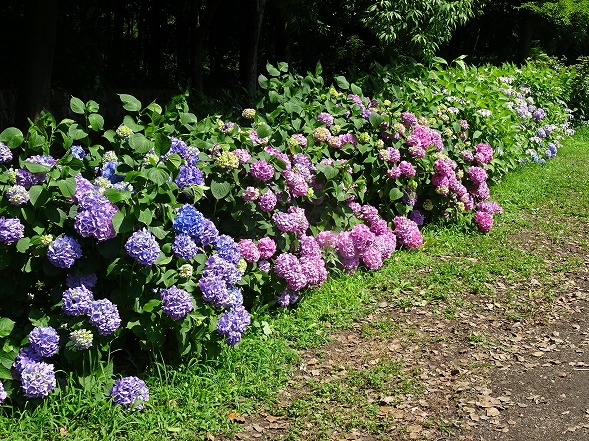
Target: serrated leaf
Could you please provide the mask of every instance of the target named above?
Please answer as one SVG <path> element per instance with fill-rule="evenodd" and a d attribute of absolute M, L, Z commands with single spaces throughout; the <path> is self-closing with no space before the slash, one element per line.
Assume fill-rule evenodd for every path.
<path fill-rule="evenodd" d="M 340 89 L 347 90 L 350 86 L 349 82 L 348 82 L 344 76 L 339 76 L 335 78 L 336 83 Z"/>
<path fill-rule="evenodd" d="M 211 192 L 215 199 L 219 200 L 223 198 L 228 195 L 231 189 L 231 186 L 227 181 L 219 182 L 213 180 L 210 186 Z"/>
<path fill-rule="evenodd" d="M 268 63 L 266 66 L 266 68 L 268 72 L 271 76 L 276 77 L 280 76 L 280 71 Z"/>
<path fill-rule="evenodd" d="M 369 120 L 372 126 L 374 127 L 378 127 L 384 121 L 384 117 L 376 112 L 372 111 L 369 117 Z"/>
<path fill-rule="evenodd" d="M 0 338 L 3 338 L 9 336 L 12 331 L 14 327 L 15 323 L 14 321 L 8 318 L 0 318 Z"/>
<path fill-rule="evenodd" d="M 161 169 L 157 168 L 151 168 L 147 170 L 147 177 L 148 179 L 156 184 L 161 185 L 165 183 L 170 177 L 168 173 L 165 171 Z"/>
<path fill-rule="evenodd" d="M 66 198 L 71 198 L 74 194 L 76 190 L 76 182 L 74 178 L 70 177 L 59 181 L 58 182 L 57 184 L 60 190 L 62 195 Z"/>
<path fill-rule="evenodd" d="M 0 141 L 6 144 L 10 148 L 16 148 L 24 141 L 24 137 L 21 131 L 17 128 L 13 127 L 9 127 L 0 133 Z"/>
<path fill-rule="evenodd" d="M 28 161 L 23 161 L 22 166 L 32 173 L 44 173 L 48 172 L 51 168 L 49 166 Z"/>
<path fill-rule="evenodd" d="M 146 108 L 158 114 L 161 114 L 162 112 L 162 107 L 158 104 L 155 102 L 151 102 Z"/>
<path fill-rule="evenodd" d="M 83 101 L 78 98 L 74 97 L 73 96 L 70 100 L 70 108 L 74 113 L 79 114 L 84 114 L 85 112 L 85 107 L 86 107 Z"/>
<path fill-rule="evenodd" d="M 85 138 L 88 134 L 77 124 L 73 124 L 69 127 L 68 131 L 68 135 L 74 140 L 77 140 Z"/>
<path fill-rule="evenodd" d="M 357 95 L 362 96 L 363 93 L 361 88 L 355 84 L 353 82 L 350 86 L 352 93 L 356 94 Z"/>
<path fill-rule="evenodd" d="M 259 138 L 265 138 L 270 136 L 272 132 L 272 128 L 268 125 L 267 124 L 263 124 L 257 128 L 256 131 Z"/>
<path fill-rule="evenodd" d="M 86 104 L 86 110 L 91 113 L 95 113 L 99 111 L 99 105 L 97 102 L 93 100 L 89 100 Z"/>
<path fill-rule="evenodd" d="M 150 150 L 154 149 L 155 145 L 152 141 L 148 140 L 143 134 L 139 133 L 135 133 L 130 136 L 128 141 L 131 148 L 136 152 L 142 154 L 148 153 Z"/>
<path fill-rule="evenodd" d="M 338 175 L 339 171 L 334 167 L 327 165 L 323 165 L 321 164 L 317 166 L 318 170 L 325 176 L 327 180 L 330 180 L 334 178 Z"/>
<path fill-rule="evenodd" d="M 93 130 L 98 131 L 102 130 L 104 126 L 104 119 L 101 115 L 96 113 L 93 113 L 89 115 L 89 123 Z"/>
<path fill-rule="evenodd" d="M 24 253 L 30 248 L 31 242 L 30 238 L 26 237 L 23 237 L 17 242 L 16 247 L 17 251 L 21 253 Z"/>
<path fill-rule="evenodd" d="M 138 221 L 143 223 L 148 226 L 150 225 L 153 219 L 153 214 L 152 210 L 148 209 L 143 209 L 139 211 Z"/>
<path fill-rule="evenodd" d="M 141 103 L 138 99 L 131 95 L 127 94 L 119 94 L 119 97 L 122 103 L 124 109 L 130 111 L 137 111 L 141 110 Z"/>
<path fill-rule="evenodd" d="M 399 189 L 395 187 L 396 188 L 392 188 L 389 193 L 389 197 L 391 201 L 397 200 L 403 197 L 403 192 Z"/>
<path fill-rule="evenodd" d="M 161 300 L 157 299 L 151 299 L 142 307 L 143 311 L 148 313 L 152 312 L 155 308 L 161 304 Z"/>
<path fill-rule="evenodd" d="M 37 208 L 43 206 L 50 198 L 50 192 L 41 185 L 34 185 L 29 190 L 30 201 L 33 207 Z"/>

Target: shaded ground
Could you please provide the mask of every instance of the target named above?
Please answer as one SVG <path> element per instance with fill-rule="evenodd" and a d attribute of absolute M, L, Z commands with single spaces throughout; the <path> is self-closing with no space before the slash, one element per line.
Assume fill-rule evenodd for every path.
<path fill-rule="evenodd" d="M 334 331 L 332 341 L 321 348 L 303 352 L 301 364 L 273 407 L 260 409 L 256 415 L 235 415 L 235 422 L 244 426 L 235 439 L 296 440 L 461 440 L 566 441 L 589 439 L 589 364 L 588 343 L 589 256 L 587 244 L 589 225 L 586 219 L 570 216 L 558 218 L 564 228 L 549 235 L 536 235 L 525 229 L 509 236 L 509 243 L 523 252 L 536 255 L 551 270 L 542 276 L 516 280 L 498 274 L 489 296 L 468 292 L 452 304 L 436 304 L 426 300 L 429 287 L 369 287 L 380 299 L 371 315 L 356 322 L 348 329 Z M 477 258 L 441 256 L 451 264 L 466 266 L 476 263 Z M 535 222 L 551 222 L 549 211 L 531 214 Z M 429 270 L 425 267 L 412 276 L 422 278 Z M 209 435 L 209 440 L 225 439 Z"/>

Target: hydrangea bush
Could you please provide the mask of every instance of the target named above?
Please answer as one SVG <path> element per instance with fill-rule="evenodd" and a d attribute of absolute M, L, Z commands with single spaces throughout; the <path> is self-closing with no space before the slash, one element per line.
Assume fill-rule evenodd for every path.
<path fill-rule="evenodd" d="M 129 351 L 156 349 L 166 354 L 197 356 L 221 343 L 236 345 L 252 320 L 249 312 L 255 305 L 274 304 L 284 307 L 294 304 L 305 290 L 323 285 L 334 267 L 349 273 L 360 267 L 377 271 L 398 248 L 416 249 L 424 243 L 419 227 L 435 218 L 464 221 L 488 233 L 501 206 L 490 200 L 489 183 L 528 160 L 546 160 L 557 154 L 559 137 L 568 133 L 568 115 L 563 100 L 531 85 L 545 80 L 529 73 L 538 67 L 466 68 L 462 62 L 453 68 L 417 68 L 402 80 L 384 68 L 354 85 L 341 76 L 326 86 L 319 69 L 305 76 L 291 75 L 283 62 L 258 78 L 262 91 L 257 106 L 226 115 L 212 115 L 200 120 L 190 111 L 184 94 L 162 107 L 154 102 L 145 107 L 131 95 L 119 95 L 128 114 L 117 128 L 106 129 L 97 103 L 71 98 L 71 111 L 80 118 L 57 121 L 48 112 L 24 134 L 14 127 L 0 132 L 0 267 L 7 282 L 0 286 L 1 318 L 0 400 L 46 397 L 56 386 L 55 365 L 62 371 L 79 369 L 87 358 L 97 359 L 119 347 Z M 136 377 L 124 377 L 111 384 L 112 401 L 131 409 L 141 409 L 150 398 L 145 382 Z"/>

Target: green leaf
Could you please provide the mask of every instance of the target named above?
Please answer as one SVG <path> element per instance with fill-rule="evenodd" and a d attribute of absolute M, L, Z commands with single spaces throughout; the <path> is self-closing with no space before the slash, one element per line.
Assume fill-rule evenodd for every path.
<path fill-rule="evenodd" d="M 266 124 L 261 124 L 263 125 L 259 126 L 256 130 L 258 137 L 263 138 L 270 136 L 272 132 L 272 130 L 270 126 Z"/>
<path fill-rule="evenodd" d="M 62 195 L 66 198 L 71 198 L 74 194 L 76 190 L 76 182 L 74 178 L 70 177 L 63 180 L 59 180 L 57 184 L 60 190 Z"/>
<path fill-rule="evenodd" d="M 158 104 L 155 102 L 151 102 L 146 108 L 158 114 L 161 114 L 162 112 L 162 107 Z"/>
<path fill-rule="evenodd" d="M 19 146 L 24 141 L 24 137 L 21 131 L 17 128 L 13 127 L 9 127 L 0 133 L 0 141 L 6 144 L 10 148 L 15 148 Z"/>
<path fill-rule="evenodd" d="M 317 167 L 320 172 L 325 176 L 327 180 L 331 180 L 337 176 L 339 172 L 337 168 L 331 166 L 319 164 L 318 163 Z"/>
<path fill-rule="evenodd" d="M 472 138 L 475 139 L 479 138 L 482 134 L 482 132 L 477 130 L 473 133 Z"/>
<path fill-rule="evenodd" d="M 143 223 L 148 226 L 150 225 L 153 219 L 153 212 L 151 209 L 147 208 L 148 209 L 143 209 L 139 211 L 138 221 Z"/>
<path fill-rule="evenodd" d="M 18 241 L 16 245 L 17 252 L 24 253 L 30 248 L 31 242 L 30 238 L 26 237 L 24 237 Z"/>
<path fill-rule="evenodd" d="M 0 338 L 8 337 L 14 328 L 15 322 L 8 318 L 0 318 Z"/>
<path fill-rule="evenodd" d="M 82 129 L 80 127 L 78 124 L 73 124 L 69 127 L 68 131 L 68 135 L 74 140 L 77 140 L 85 138 L 88 134 Z"/>
<path fill-rule="evenodd" d="M 362 96 L 363 93 L 361 88 L 355 84 L 353 82 L 350 86 L 352 93 L 357 95 Z"/>
<path fill-rule="evenodd" d="M 216 199 L 219 200 L 223 198 L 228 195 L 231 189 L 231 186 L 227 181 L 219 182 L 213 180 L 210 186 L 211 192 Z"/>
<path fill-rule="evenodd" d="M 112 189 L 107 189 L 104 191 L 104 195 L 108 198 L 110 202 L 115 203 L 126 200 L 129 200 L 133 194 L 129 191 L 121 191 L 116 189 L 110 188 Z"/>
<path fill-rule="evenodd" d="M 129 138 L 129 145 L 135 152 L 140 154 L 144 154 L 148 152 L 153 149 L 155 145 L 153 141 L 148 140 L 143 134 L 139 133 L 133 133 Z"/>
<path fill-rule="evenodd" d="M 148 179 L 156 184 L 161 185 L 165 183 L 169 178 L 169 174 L 165 171 L 161 169 L 157 168 L 151 168 L 147 170 L 147 177 Z"/>
<path fill-rule="evenodd" d="M 143 311 L 149 313 L 151 312 L 157 307 L 161 304 L 161 300 L 157 299 L 151 299 L 142 307 Z"/>
<path fill-rule="evenodd" d="M 268 85 L 269 81 L 267 77 L 261 74 L 258 77 L 258 83 L 262 89 L 266 90 L 268 87 Z"/>
<path fill-rule="evenodd" d="M 276 77 L 280 76 L 280 71 L 274 67 L 269 63 L 266 66 L 266 68 L 268 72 L 271 76 Z"/>
<path fill-rule="evenodd" d="M 36 163 L 27 161 L 22 161 L 22 166 L 32 173 L 45 173 L 49 171 L 50 167 L 46 165 Z"/>
<path fill-rule="evenodd" d="M 35 131 L 31 132 L 29 138 L 27 142 L 29 147 L 36 150 L 39 147 L 43 146 L 46 142 L 47 141 L 44 135 L 41 134 Z"/>
<path fill-rule="evenodd" d="M 384 121 L 384 117 L 376 112 L 372 111 L 369 117 L 369 120 L 372 126 L 375 127 L 375 128 L 380 126 L 380 124 Z"/>
<path fill-rule="evenodd" d="M 138 99 L 131 95 L 125 94 L 119 94 L 120 99 L 122 103 L 124 109 L 130 111 L 137 111 L 141 110 L 141 103 Z"/>
<path fill-rule="evenodd" d="M 89 115 L 89 123 L 93 130 L 98 131 L 102 130 L 104 126 L 104 119 L 101 115 L 96 113 L 93 113 Z"/>
<path fill-rule="evenodd" d="M 399 189 L 395 187 L 396 188 L 392 188 L 389 193 L 389 197 L 391 201 L 397 200 L 403 197 L 403 192 Z"/>
<path fill-rule="evenodd" d="M 98 103 L 93 100 L 89 100 L 86 104 L 86 110 L 91 113 L 95 113 L 98 112 L 99 108 L 100 107 Z"/>
<path fill-rule="evenodd" d="M 86 107 L 83 101 L 78 98 L 74 97 L 73 96 L 70 100 L 70 108 L 74 113 L 79 114 L 84 114 L 85 112 L 85 107 Z"/>
<path fill-rule="evenodd" d="M 340 89 L 345 90 L 349 89 L 350 85 L 349 83 L 344 76 L 339 76 L 335 78 L 335 80 L 337 84 Z"/>
<path fill-rule="evenodd" d="M 180 112 L 180 121 L 182 125 L 188 125 L 197 123 L 197 116 L 192 113 L 186 113 L 182 112 L 181 114 Z"/>
<path fill-rule="evenodd" d="M 50 192 L 41 185 L 34 185 L 29 190 L 30 201 L 34 208 L 38 208 L 44 205 L 50 198 Z"/>

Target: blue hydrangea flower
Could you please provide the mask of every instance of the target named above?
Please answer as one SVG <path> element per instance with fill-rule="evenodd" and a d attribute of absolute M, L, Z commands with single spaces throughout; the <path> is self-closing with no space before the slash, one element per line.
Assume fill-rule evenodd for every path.
<path fill-rule="evenodd" d="M 226 340 L 229 345 L 233 346 L 238 343 L 251 321 L 248 311 L 241 305 L 237 305 L 225 312 L 219 319 L 217 323 L 217 329 L 220 334 L 226 336 Z"/>
<path fill-rule="evenodd" d="M 135 410 L 139 410 L 143 409 L 145 403 L 149 402 L 149 391 L 144 381 L 134 376 L 130 376 L 116 380 L 115 385 L 111 388 L 110 393 L 114 403 L 119 404 L 126 408 L 131 408 Z"/>
<path fill-rule="evenodd" d="M 189 235 L 181 234 L 177 235 L 172 246 L 172 250 L 177 256 L 186 260 L 192 259 L 196 256 L 198 252 L 198 248 L 195 242 L 194 242 Z"/>
<path fill-rule="evenodd" d="M 155 238 L 149 230 L 145 228 L 136 232 L 129 238 L 125 244 L 125 248 L 128 254 L 143 265 L 150 266 L 156 262 L 161 252 L 159 245 Z"/>
<path fill-rule="evenodd" d="M 203 301 L 211 302 L 217 306 L 222 306 L 226 301 L 229 295 L 228 288 L 226 282 L 221 278 L 213 276 L 203 277 L 199 280 L 199 287 L 203 295 Z"/>
<path fill-rule="evenodd" d="M 204 178 L 201 170 L 197 167 L 193 165 L 181 165 L 179 169 L 178 175 L 174 181 L 181 189 L 188 186 L 193 185 L 204 185 Z"/>
<path fill-rule="evenodd" d="M 185 317 L 193 308 L 192 298 L 189 293 L 182 289 L 178 289 L 174 284 L 171 288 L 160 290 L 160 295 L 163 303 L 162 308 L 163 312 L 174 320 L 177 320 Z"/>
<path fill-rule="evenodd" d="M 21 385 L 23 393 L 26 397 L 33 398 L 42 398 L 47 396 L 56 386 L 56 382 L 54 368 L 53 364 L 49 364 L 44 362 L 31 362 L 25 366 L 21 373 Z"/>
<path fill-rule="evenodd" d="M 22 371 L 30 364 L 42 361 L 42 356 L 37 354 L 31 347 L 28 346 L 21 348 L 12 366 L 12 375 L 16 380 L 20 380 Z"/>
<path fill-rule="evenodd" d="M 28 337 L 29 343 L 34 352 L 43 357 L 50 357 L 56 354 L 59 348 L 59 337 L 55 329 L 50 326 L 45 327 L 36 327 L 30 332 Z"/>
<path fill-rule="evenodd" d="M 219 255 L 213 255 L 207 259 L 202 273 L 204 277 L 217 277 L 223 279 L 228 285 L 234 285 L 238 283 L 242 275 L 237 266 L 224 259 Z"/>
<path fill-rule="evenodd" d="M 103 299 L 92 302 L 91 310 L 89 314 L 89 322 L 97 328 L 99 335 L 108 335 L 113 333 L 120 327 L 121 321 L 117 307 L 109 299 Z"/>
<path fill-rule="evenodd" d="M 234 239 L 227 235 L 221 235 L 216 241 L 214 246 L 218 253 L 220 257 L 234 264 L 238 263 L 241 257 L 239 248 L 237 244 Z"/>
<path fill-rule="evenodd" d="M 0 219 L 0 242 L 6 244 L 11 244 L 19 240 L 24 237 L 24 226 L 19 219 L 15 218 L 5 218 L 3 215 Z"/>
<path fill-rule="evenodd" d="M 62 297 L 62 309 L 66 315 L 75 316 L 87 314 L 91 311 L 93 299 L 92 293 L 86 286 L 82 285 L 81 286 L 70 288 L 64 291 Z"/>
<path fill-rule="evenodd" d="M 78 259 L 82 256 L 82 249 L 80 245 L 73 237 L 67 236 L 61 236 L 56 239 L 49 245 L 47 255 L 50 262 L 55 266 L 61 268 L 70 268 L 75 262 Z"/>
<path fill-rule="evenodd" d="M 83 147 L 79 145 L 72 145 L 70 148 L 70 152 L 74 158 L 81 160 L 83 160 L 85 156 L 89 155 L 85 152 L 85 151 Z"/>
<path fill-rule="evenodd" d="M 12 153 L 9 147 L 4 144 L 4 143 L 0 142 L 0 163 L 7 163 L 11 161 L 12 161 L 13 157 Z"/>
<path fill-rule="evenodd" d="M 203 246 L 207 246 L 215 242 L 219 238 L 219 233 L 214 223 L 210 220 L 205 218 L 202 222 L 200 233 L 196 236 L 196 240 Z"/>
<path fill-rule="evenodd" d="M 120 182 L 124 180 L 124 176 L 116 174 L 116 167 L 121 163 L 116 161 L 108 161 L 102 166 L 101 171 L 101 176 L 109 181 L 113 184 Z"/>
<path fill-rule="evenodd" d="M 185 204 L 177 210 L 176 216 L 173 220 L 173 226 L 179 233 L 186 234 L 190 236 L 198 236 L 202 229 L 202 225 L 204 217 L 193 205 Z"/>

